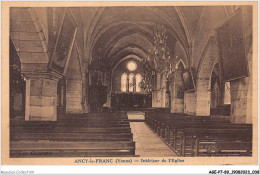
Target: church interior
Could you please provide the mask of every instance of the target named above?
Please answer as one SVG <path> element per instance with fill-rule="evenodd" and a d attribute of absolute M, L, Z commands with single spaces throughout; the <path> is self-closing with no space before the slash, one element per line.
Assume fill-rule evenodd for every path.
<path fill-rule="evenodd" d="M 252 156 L 253 121 L 252 104 L 253 95 L 252 66 L 252 30 L 252 6 L 152 6 L 74 7 L 11 7 L 10 12 L 9 57 L 10 75 L 10 158 L 41 157 L 115 157 L 181 156 L 185 157 L 218 156 Z"/>

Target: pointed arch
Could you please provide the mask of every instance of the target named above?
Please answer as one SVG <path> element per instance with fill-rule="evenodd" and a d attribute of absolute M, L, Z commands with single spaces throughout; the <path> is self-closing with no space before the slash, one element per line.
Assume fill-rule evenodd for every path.
<path fill-rule="evenodd" d="M 181 63 L 183 67 L 185 70 L 187 68 L 183 60 L 180 58 L 176 65 L 178 69 L 180 65 Z"/>

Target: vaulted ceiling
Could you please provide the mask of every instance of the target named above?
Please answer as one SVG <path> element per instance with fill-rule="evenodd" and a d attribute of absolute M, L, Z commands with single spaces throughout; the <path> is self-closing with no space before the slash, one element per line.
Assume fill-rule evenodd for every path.
<path fill-rule="evenodd" d="M 140 60 L 148 55 L 153 48 L 154 32 L 154 28 L 155 24 L 159 25 L 163 25 L 166 27 L 167 41 L 167 45 L 171 55 L 173 56 L 180 50 L 186 54 L 186 58 L 191 57 L 190 52 L 190 48 L 193 36 L 198 26 L 201 16 L 207 7 L 179 6 L 124 6 L 120 7 L 70 7 L 70 8 L 78 27 L 76 38 L 77 47 L 79 55 L 86 67 L 94 61 L 102 58 L 112 70 L 117 63 L 126 58 L 133 57 Z M 51 43 L 55 41 L 53 32 L 52 19 L 50 14 L 51 9 L 45 8 L 36 8 L 32 10 L 29 9 L 28 13 L 35 14 L 41 23 L 42 32 L 46 39 L 45 45 L 51 46 Z M 25 10 L 13 9 L 11 15 L 10 28 L 15 32 L 20 23 L 15 21 L 19 15 L 25 18 L 25 17 L 21 11 L 27 11 Z M 61 23 L 62 14 L 65 8 L 57 8 L 59 12 L 59 17 L 56 17 L 58 21 L 56 27 L 57 32 Z M 16 38 L 11 36 L 15 44 Z M 27 27 L 29 31 L 32 29 Z"/>
<path fill-rule="evenodd" d="M 179 7 L 167 7 L 163 6 L 161 7 L 111 7 L 81 8 L 81 12 L 83 21 L 86 20 L 83 24 L 85 28 L 86 36 L 85 40 L 88 47 L 91 59 L 93 61 L 97 58 L 107 59 L 112 69 L 120 60 L 132 55 L 133 56 L 141 58 L 146 57 L 153 45 L 153 36 L 154 24 L 164 25 L 166 27 L 168 36 L 167 43 L 170 52 L 173 54 L 177 40 L 188 54 L 189 43 L 191 43 L 190 38 L 195 29 L 201 14 L 203 7 Z"/>

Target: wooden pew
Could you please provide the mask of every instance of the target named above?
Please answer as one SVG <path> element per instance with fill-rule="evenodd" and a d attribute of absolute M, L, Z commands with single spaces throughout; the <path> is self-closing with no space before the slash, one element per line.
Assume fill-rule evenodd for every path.
<path fill-rule="evenodd" d="M 127 117 L 125 113 L 123 116 L 123 117 L 118 116 L 109 114 L 100 116 L 96 115 L 97 116 L 88 116 L 81 114 L 73 115 L 65 115 L 67 116 L 61 118 L 57 121 L 24 121 L 24 118 L 20 117 L 17 117 L 10 120 L 10 125 L 11 127 L 16 126 L 39 126 L 50 125 L 57 126 L 57 125 L 61 126 L 66 125 L 64 126 L 73 125 L 83 125 L 87 126 L 96 125 L 110 125 L 121 126 L 121 124 L 129 124 L 128 118 Z M 93 115 L 95 114 L 90 114 Z"/>
<path fill-rule="evenodd" d="M 61 120 L 63 121 L 55 122 L 51 122 L 45 121 L 47 122 L 41 121 L 42 122 L 36 121 L 22 121 L 12 122 L 10 123 L 10 127 L 50 127 L 130 127 L 130 125 L 128 121 L 104 121 L 100 122 L 96 121 L 89 121 L 81 120 L 77 121 L 73 120 Z"/>
<path fill-rule="evenodd" d="M 163 139 L 174 149 L 182 155 L 185 156 L 221 156 L 225 155 L 238 156 L 246 156 L 251 155 L 252 147 L 252 125 L 244 124 L 231 124 L 228 117 L 207 117 L 193 116 L 174 114 L 169 114 L 165 113 L 159 114 L 153 111 L 153 113 L 151 112 L 146 113 L 146 124 Z M 210 152 L 211 147 L 217 148 L 217 152 L 214 151 Z M 187 129 L 193 129 L 193 131 L 189 133 Z M 207 147 L 206 152 L 205 151 L 205 146 Z M 199 133 L 202 131 L 203 134 Z"/>
<path fill-rule="evenodd" d="M 251 127 L 250 125 L 244 124 L 239 125 L 227 123 L 206 122 L 180 122 L 175 124 L 175 126 L 171 128 L 172 133 L 168 134 L 170 135 L 168 143 L 175 149 L 179 152 L 180 152 L 181 148 L 180 149 L 182 142 L 183 138 L 183 133 L 185 129 L 194 128 L 192 129 L 197 128 L 198 130 L 207 129 L 242 129 L 246 128 L 246 129 Z"/>
<path fill-rule="evenodd" d="M 214 128 L 185 128 L 183 132 L 180 133 L 181 137 L 176 141 L 180 144 L 180 149 L 176 150 L 183 156 L 195 156 L 208 155 L 213 156 L 212 152 L 216 155 L 221 155 L 221 150 L 225 148 L 225 149 L 234 150 L 243 148 L 243 144 L 247 149 L 252 143 L 252 128 L 249 124 L 247 127 L 245 125 L 239 126 L 239 124 L 234 125 L 224 126 L 222 128 L 218 127 Z M 242 150 L 247 153 L 251 153 L 252 147 L 250 149 Z M 209 151 L 213 147 L 214 149 L 213 151 Z M 232 155 L 232 151 L 228 154 Z M 243 154 L 249 156 L 251 154 Z M 216 150 L 220 150 L 216 153 Z M 220 146 L 223 145 L 223 148 Z"/>
<path fill-rule="evenodd" d="M 196 117 L 180 114 L 170 114 L 172 115 L 164 114 L 166 115 L 153 116 L 151 120 L 150 118 L 151 124 L 149 124 L 152 129 L 153 130 L 160 136 L 165 140 L 168 142 L 170 142 L 171 134 L 171 132 L 174 132 L 176 128 L 175 129 L 176 125 L 181 125 L 180 122 L 183 122 L 184 124 L 190 122 L 198 122 L 202 123 L 209 122 L 228 123 L 229 123 L 229 120 L 217 119 L 213 119 L 208 117 L 206 118 Z M 171 137 L 174 137 L 174 133 L 173 136 Z"/>
<path fill-rule="evenodd" d="M 135 153 L 135 142 L 45 142 L 47 141 L 41 142 L 35 142 L 29 141 L 31 142 L 10 141 L 10 157 L 67 157 L 84 157 L 88 156 L 95 157 L 105 156 L 103 157 L 116 156 L 133 156 Z"/>
<path fill-rule="evenodd" d="M 215 146 L 216 147 L 216 151 L 213 154 L 215 156 L 252 156 L 252 142 L 217 142 Z M 212 155 L 212 152 L 207 152 L 206 156 L 210 156 Z M 203 156 L 202 154 L 198 154 L 198 156 Z"/>
<path fill-rule="evenodd" d="M 102 128 L 98 128 L 82 127 L 78 128 L 74 127 L 73 128 L 57 127 L 18 127 L 12 127 L 14 128 L 10 128 L 10 132 L 13 133 L 131 133 L 131 128 L 127 127 L 123 127 L 119 128 L 120 127 Z"/>
<path fill-rule="evenodd" d="M 74 118 L 70 117 L 72 118 L 64 118 L 59 121 L 59 122 L 68 121 L 74 121 L 72 120 L 76 121 L 80 121 L 84 122 L 91 121 L 102 121 L 100 122 L 105 121 L 112 121 L 110 122 L 115 121 L 128 121 L 128 119 L 124 118 L 107 117 L 97 117 L 81 118 Z"/>
<path fill-rule="evenodd" d="M 131 133 L 83 133 L 11 133 L 9 138 L 13 141 L 37 141 L 41 140 L 52 141 L 60 142 L 61 141 L 81 141 L 96 142 L 109 141 L 113 142 L 120 141 L 120 142 L 125 141 L 133 141 L 133 134 Z"/>
<path fill-rule="evenodd" d="M 204 143 L 210 142 L 214 141 L 214 143 L 220 140 L 216 140 L 216 133 L 215 131 L 220 129 L 221 131 L 219 132 L 224 132 L 219 136 L 225 136 L 232 137 L 232 136 L 230 136 L 232 129 L 235 129 L 238 133 L 234 134 L 233 138 L 241 140 L 245 140 L 246 142 L 250 142 L 252 140 L 252 136 L 250 136 L 250 134 L 252 130 L 252 126 L 247 124 L 236 124 L 224 123 L 206 122 L 200 123 L 202 122 L 188 122 L 186 123 L 176 122 L 176 126 L 172 128 L 171 132 L 172 131 L 169 135 L 167 139 L 167 143 L 173 148 L 181 155 L 186 156 L 188 142 L 190 145 L 190 150 L 192 150 L 192 145 L 196 145 L 192 139 L 199 137 L 195 134 L 199 134 L 198 133 L 193 131 L 188 134 L 186 132 L 185 135 L 187 136 L 183 136 L 183 131 L 188 129 L 194 127 L 198 130 L 202 130 L 206 129 L 209 130 L 213 129 L 213 131 L 211 135 L 203 135 L 205 136 L 200 135 L 201 139 L 201 144 L 203 139 L 204 139 Z M 239 129 L 246 130 L 246 136 L 242 135 L 240 138 L 241 134 L 241 132 L 239 136 L 239 130 Z M 190 156 L 198 156 L 202 154 L 196 153 L 199 151 L 195 151 L 194 150 L 194 154 L 190 152 Z M 231 141 L 231 139 L 226 139 L 226 141 Z M 188 138 L 189 135 L 190 134 L 192 135 Z M 247 138 L 247 140 L 243 139 L 243 138 Z M 228 133 L 230 134 L 225 134 Z"/>
<path fill-rule="evenodd" d="M 197 118 L 195 117 L 191 118 L 185 117 L 187 118 L 182 118 L 172 119 L 164 123 L 164 127 L 162 127 L 162 138 L 164 138 L 168 144 L 174 144 L 171 146 L 175 147 L 175 140 L 177 136 L 177 130 L 179 130 L 183 129 L 187 127 L 198 127 L 200 128 L 217 126 L 226 125 L 230 123 L 229 120 L 214 119 L 207 117 L 209 118 Z"/>
<path fill-rule="evenodd" d="M 133 136 L 127 116 L 125 112 L 118 112 L 116 113 L 106 113 L 66 115 L 62 117 L 57 121 L 25 121 L 21 118 L 15 118 L 10 121 L 10 140 L 11 144 L 10 157 L 55 157 L 102 156 L 106 157 L 111 156 L 135 156 L 135 142 L 133 142 Z"/>

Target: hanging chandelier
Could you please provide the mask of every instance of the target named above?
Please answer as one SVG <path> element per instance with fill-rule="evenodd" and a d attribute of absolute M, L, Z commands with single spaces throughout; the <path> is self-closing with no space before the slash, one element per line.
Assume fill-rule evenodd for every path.
<path fill-rule="evenodd" d="M 148 56 L 147 57 L 142 59 L 143 65 L 143 71 L 144 69 L 143 78 L 141 84 L 141 88 L 146 92 L 152 92 L 153 78 L 156 74 L 165 74 L 167 79 L 168 79 L 169 75 L 173 73 L 175 70 L 175 62 L 176 60 L 171 57 L 169 50 L 168 52 L 167 41 L 167 31 L 165 25 L 155 24 L 153 34 L 154 34 L 153 41 L 153 47 Z"/>

